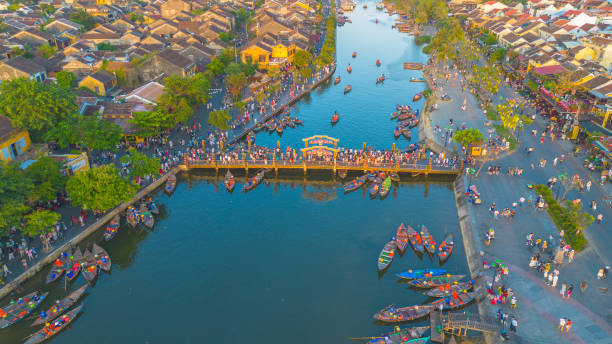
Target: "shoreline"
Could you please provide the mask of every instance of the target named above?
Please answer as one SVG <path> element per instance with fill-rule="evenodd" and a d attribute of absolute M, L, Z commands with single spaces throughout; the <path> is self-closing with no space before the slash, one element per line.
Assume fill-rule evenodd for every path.
<path fill-rule="evenodd" d="M 81 242 L 86 239 L 108 223 L 117 215 L 121 213 L 131 205 L 152 192 L 162 185 L 171 174 L 175 174 L 181 171 L 179 167 L 174 167 L 173 169 L 136 193 L 130 201 L 124 202 L 114 208 L 101 217 L 94 223 L 90 225 L 74 237 L 62 245 L 53 249 L 43 258 L 0 289 L 0 299 L 2 299 L 10 294 L 14 290 L 29 279 L 37 274 L 49 264 L 53 262 L 64 252 L 70 248 L 76 246 Z"/>

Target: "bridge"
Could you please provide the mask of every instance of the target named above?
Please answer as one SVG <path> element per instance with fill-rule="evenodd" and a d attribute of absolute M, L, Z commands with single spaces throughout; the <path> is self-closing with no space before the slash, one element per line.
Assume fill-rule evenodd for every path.
<path fill-rule="evenodd" d="M 300 161 L 274 160 L 238 160 L 227 162 L 212 160 L 199 160 L 185 159 L 181 168 L 185 170 L 196 169 L 213 170 L 217 171 L 220 169 L 243 169 L 248 173 L 248 169 L 267 169 L 274 170 L 277 174 L 279 170 L 284 171 L 297 171 L 302 170 L 305 174 L 309 171 L 317 170 L 322 171 L 328 170 L 335 173 L 339 170 L 356 171 L 364 172 L 373 171 L 377 171 L 394 172 L 400 174 L 411 174 L 415 177 L 422 174 L 426 176 L 430 174 L 455 176 L 461 173 L 463 166 L 456 167 L 444 166 L 433 166 L 430 158 L 429 163 L 421 164 L 417 163 L 416 160 L 412 163 L 388 163 L 368 164 L 367 162 L 359 163 L 332 161 L 308 161 L 304 160 Z"/>
<path fill-rule="evenodd" d="M 500 323 L 497 319 L 490 317 L 483 317 L 476 313 L 458 313 L 460 312 L 443 314 L 440 311 L 436 310 L 430 313 L 431 331 L 431 341 L 433 342 L 444 343 L 446 333 L 453 335 L 466 336 L 468 331 L 469 330 L 486 333 L 499 334 L 502 328 Z"/>

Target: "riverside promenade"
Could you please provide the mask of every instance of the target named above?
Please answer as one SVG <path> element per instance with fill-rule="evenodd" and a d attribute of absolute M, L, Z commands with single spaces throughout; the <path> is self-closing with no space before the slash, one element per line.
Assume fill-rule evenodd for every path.
<path fill-rule="evenodd" d="M 609 292 L 610 280 L 596 280 L 597 269 L 611 265 L 612 253 L 607 247 L 612 239 L 609 222 L 612 217 L 612 209 L 602 201 L 612 193 L 610 182 L 600 186 L 597 173 L 585 170 L 582 166 L 583 156 L 575 156 L 571 154 L 573 143 L 559 139 L 552 141 L 548 136 L 543 144 L 539 142 L 540 135 L 533 137 L 529 132 L 534 129 L 541 134 L 547 125 L 547 119 L 538 116 L 532 124 L 520 135 L 521 143 L 514 152 L 506 152 L 486 163 L 478 175 L 473 177 L 461 176 L 455 185 L 455 190 L 461 227 L 463 233 L 470 270 L 473 275 L 482 274 L 487 282 L 492 282 L 492 272 L 482 269 L 482 261 L 492 262 L 499 260 L 509 268 L 509 275 L 502 278 L 502 283 L 513 290 L 518 300 L 517 309 L 510 309 L 509 305 L 489 305 L 486 300 L 478 304 L 483 315 L 494 315 L 500 308 L 518 320 L 518 329 L 516 333 L 509 331 L 512 343 L 612 343 L 612 296 Z M 559 232 L 549 214 L 525 203 L 521 205 L 520 198 L 535 199 L 537 194 L 525 186 L 529 184 L 545 184 L 549 178 L 562 174 L 573 175 L 577 174 L 584 180 L 592 180 L 591 190 L 580 193 L 574 189 L 567 192 L 566 200 L 580 198 L 586 206 L 595 200 L 599 206 L 596 212 L 583 207 L 594 215 L 602 212 L 604 220 L 601 224 L 594 223 L 584 231 L 589 244 L 586 249 L 577 253 L 573 262 L 569 263 L 566 256 L 559 270 L 559 280 L 556 287 L 545 285 L 542 273 L 528 267 L 529 260 L 539 249 L 529 249 L 525 244 L 527 234 L 534 233 L 535 237 L 548 241 L 551 249 L 557 248 L 559 241 Z M 449 127 L 449 119 L 453 117 L 454 123 L 450 128 L 456 131 L 463 124 L 468 128 L 477 128 L 488 136 L 488 129 L 485 125 L 486 117 L 471 93 L 464 93 L 453 78 L 447 83 L 438 76 L 438 97 L 447 93 L 452 101 L 438 103 L 438 110 L 424 113 L 423 127 L 419 131 L 427 141 L 434 143 L 428 145 L 434 151 L 447 150 L 454 145 L 445 135 L 434 133 L 433 125 L 442 128 Z M 510 208 L 517 202 L 516 213 L 512 220 L 503 217 L 495 218 L 488 208 L 494 201 L 497 209 Z M 468 185 L 477 185 L 483 205 L 475 205 L 464 199 Z M 569 333 L 563 333 L 556 329 L 562 317 L 572 319 L 573 325 Z M 503 84 L 499 93 L 504 100 L 521 97 L 512 89 Z M 571 299 L 561 298 L 560 289 L 562 283 L 575 286 Z M 489 247 L 485 246 L 484 237 L 491 227 L 495 230 L 495 238 Z M 524 172 L 521 176 L 512 176 L 505 173 L 508 167 L 522 168 Z M 501 166 L 501 173 L 497 176 L 487 174 L 488 165 Z M 465 96 L 467 100 L 467 112 L 459 110 Z M 582 293 L 579 286 L 583 280 L 587 282 L 588 288 Z M 562 154 L 566 155 L 562 163 L 553 164 L 555 157 L 559 159 Z M 535 147 L 534 153 L 524 153 L 524 147 Z M 539 167 L 539 159 L 547 159 L 546 167 Z M 500 337 L 488 337 L 488 342 L 497 343 Z M 535 114 L 534 109 L 528 109 L 527 115 Z M 541 254 L 547 258 L 549 252 Z"/>

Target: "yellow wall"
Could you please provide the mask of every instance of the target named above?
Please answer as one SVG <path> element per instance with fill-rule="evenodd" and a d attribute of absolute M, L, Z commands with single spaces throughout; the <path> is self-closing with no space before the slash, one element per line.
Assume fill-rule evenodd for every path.
<path fill-rule="evenodd" d="M 81 81 L 78 86 L 81 87 L 85 87 L 89 89 L 95 93 L 102 96 L 106 96 L 106 90 L 103 84 L 97 80 L 88 76 Z"/>
<path fill-rule="evenodd" d="M 101 6 L 102 5 L 111 5 L 115 3 L 115 0 L 96 0 L 97 5 Z"/>
<path fill-rule="evenodd" d="M 589 60 L 594 61 L 597 54 L 594 50 L 588 47 L 586 47 L 583 49 L 574 56 L 574 60 L 578 61 L 579 60 Z"/>
<path fill-rule="evenodd" d="M 29 134 L 27 131 L 23 130 L 24 131 L 16 131 L 15 134 L 4 141 L 0 143 L 0 159 L 7 161 L 13 160 L 11 145 L 16 144 L 13 146 L 17 152 L 17 156 L 21 155 L 27 151 L 31 147 L 31 142 Z"/>
<path fill-rule="evenodd" d="M 273 47 L 272 54 L 256 46 L 249 47 L 241 52 L 241 59 L 243 63 L 247 63 L 247 56 L 251 56 L 251 61 L 258 63 L 260 67 L 264 68 L 275 67 L 279 67 L 279 65 L 270 65 L 269 62 L 270 62 L 269 57 L 274 58 L 286 58 L 288 63 L 290 63 L 293 61 L 293 57 L 297 48 L 292 44 L 287 47 L 282 44 Z M 259 57 L 263 57 L 262 61 Z"/>
<path fill-rule="evenodd" d="M 261 66 L 267 65 L 269 61 L 268 57 L 270 53 L 256 46 L 253 46 L 246 49 L 241 52 L 241 59 L 243 63 L 246 63 L 248 59 L 247 57 L 250 57 L 253 63 L 257 63 Z M 262 60 L 259 58 L 262 57 Z"/>

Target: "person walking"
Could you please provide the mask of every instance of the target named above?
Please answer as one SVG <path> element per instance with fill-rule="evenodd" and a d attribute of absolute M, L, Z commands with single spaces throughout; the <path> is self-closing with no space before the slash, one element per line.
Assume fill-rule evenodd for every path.
<path fill-rule="evenodd" d="M 518 320 L 517 322 L 516 318 L 512 317 L 510 324 L 510 331 L 515 332 L 518 326 Z"/>
<path fill-rule="evenodd" d="M 590 179 L 586 184 L 587 191 L 591 191 L 590 190 L 592 183 Z"/>
<path fill-rule="evenodd" d="M 573 291 L 573 284 L 569 284 L 569 285 L 567 289 L 566 294 L 568 301 L 571 297 L 571 295 Z"/>
<path fill-rule="evenodd" d="M 566 323 L 566 318 L 560 318 L 560 321 L 558 327 L 559 331 L 562 332 L 564 331 Z"/>
<path fill-rule="evenodd" d="M 583 280 L 580 285 L 580 289 L 582 294 L 584 294 L 585 290 L 588 288 L 588 284 L 587 284 L 586 280 Z"/>
<path fill-rule="evenodd" d="M 565 282 L 563 282 L 561 286 L 560 295 L 561 293 L 562 297 L 565 297 L 565 293 L 567 286 Z"/>
<path fill-rule="evenodd" d="M 569 253 L 568 255 L 569 261 L 570 264 L 574 259 L 575 255 L 575 250 L 572 249 Z"/>
<path fill-rule="evenodd" d="M 571 328 L 572 324 L 572 323 L 571 319 L 567 319 L 565 326 L 565 332 L 568 333 Z"/>

